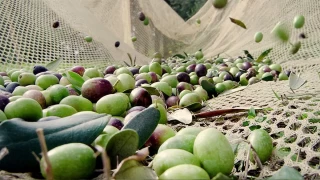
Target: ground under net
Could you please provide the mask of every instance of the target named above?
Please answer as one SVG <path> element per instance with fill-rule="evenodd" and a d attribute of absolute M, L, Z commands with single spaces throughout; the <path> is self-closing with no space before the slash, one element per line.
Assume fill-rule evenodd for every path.
<path fill-rule="evenodd" d="M 269 176 L 284 165 L 295 167 L 303 175 L 307 178 L 319 172 L 320 160 L 319 92 L 320 40 L 320 0 L 270 0 L 266 1 L 230 0 L 225 8 L 220 10 L 213 8 L 211 0 L 204 5 L 196 15 L 186 22 L 181 19 L 164 1 L 124 0 L 119 1 L 107 0 L 80 1 L 75 0 L 3 0 L 0 3 L 0 70 L 17 69 L 25 69 L 29 70 L 35 65 L 44 65 L 58 58 L 64 59 L 59 69 L 67 69 L 75 65 L 81 65 L 103 69 L 110 64 L 123 64 L 123 60 L 129 63 L 127 53 L 137 57 L 137 64 L 141 65 L 149 63 L 153 54 L 159 52 L 166 57 L 178 53 L 193 53 L 202 47 L 206 58 L 211 58 L 219 54 L 228 57 L 236 57 L 243 54 L 243 50 L 247 50 L 256 57 L 262 52 L 268 49 L 273 48 L 268 57 L 274 62 L 281 64 L 284 70 L 291 70 L 302 75 L 309 82 L 293 94 L 288 87 L 288 82 L 260 82 L 250 86 L 242 91 L 209 100 L 204 110 L 248 106 L 267 108 L 268 113 L 259 112 L 257 120 L 250 120 L 249 126 L 244 126 L 243 122 L 248 121 L 245 114 L 228 115 L 210 119 L 200 119 L 194 122 L 193 126 L 215 127 L 225 133 L 230 140 L 247 137 L 251 126 L 258 125 L 269 132 L 273 139 L 276 153 L 262 170 L 255 170 L 256 166 L 251 164 L 249 174 L 262 177 Z M 290 45 L 275 40 L 270 33 L 273 27 L 280 21 L 288 26 L 290 33 L 290 43 L 301 41 L 302 46 L 298 53 L 294 55 L 289 54 Z M 305 15 L 306 21 L 305 26 L 300 29 L 292 28 L 293 17 L 299 14 Z M 245 157 L 245 152 L 240 151 L 237 157 L 237 165 L 234 169 L 234 174 L 242 174 L 241 166 Z M 138 18 L 138 12 L 143 12 L 150 20 L 150 24 L 146 27 Z M 247 25 L 246 30 L 230 22 L 230 17 L 242 20 Z M 258 30 L 263 33 L 264 37 L 262 43 L 255 43 L 253 37 Z M 286 95 L 289 99 L 278 100 L 273 93 L 271 88 L 280 95 Z M 94 39 L 90 44 L 83 39 L 88 35 Z M 60 21 L 60 27 L 55 29 L 51 26 L 56 21 Z M 180 124 L 171 124 L 178 130 L 186 125 Z M 116 48 L 113 43 L 120 41 L 120 47 Z M 306 35 L 305 39 L 298 38 L 301 33 Z M 132 36 L 138 37 L 136 42 L 131 41 Z M 200 24 L 195 23 L 197 19 L 201 20 Z"/>

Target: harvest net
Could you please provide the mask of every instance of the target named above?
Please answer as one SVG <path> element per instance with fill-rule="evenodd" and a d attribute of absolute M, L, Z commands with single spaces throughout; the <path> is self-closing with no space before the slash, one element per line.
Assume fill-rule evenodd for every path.
<path fill-rule="evenodd" d="M 249 127 L 259 125 L 270 133 L 274 141 L 275 148 L 278 153 L 261 172 L 261 177 L 268 176 L 285 164 L 297 168 L 303 175 L 308 176 L 319 172 L 320 156 L 320 128 L 319 123 L 320 115 L 319 79 L 320 35 L 320 2 L 316 0 L 281 0 L 256 1 L 244 0 L 239 1 L 230 0 L 225 8 L 221 10 L 213 8 L 211 0 L 207 2 L 198 13 L 186 22 L 180 17 L 163 1 L 129 0 L 116 1 L 112 0 L 1 0 L 0 5 L 0 70 L 18 68 L 30 69 L 35 65 L 43 65 L 59 58 L 64 59 L 59 68 L 64 69 L 80 64 L 86 67 L 97 67 L 102 69 L 109 64 L 121 64 L 128 59 L 127 53 L 137 57 L 137 64 L 146 64 L 151 61 L 151 56 L 156 52 L 160 52 L 164 57 L 183 52 L 193 53 L 201 48 L 208 59 L 219 54 L 235 57 L 243 54 L 243 50 L 248 50 L 255 58 L 262 52 L 268 49 L 273 48 L 268 57 L 286 69 L 301 73 L 303 78 L 309 82 L 293 94 L 285 82 L 261 82 L 251 86 L 242 91 L 210 100 L 206 108 L 211 109 L 250 106 L 265 108 L 269 108 L 267 114 L 259 113 L 259 120 L 247 120 L 243 113 L 236 116 L 222 116 L 217 118 L 195 121 L 193 126 L 215 126 L 225 133 L 232 140 L 247 137 L 250 131 Z M 296 55 L 289 54 L 290 45 L 274 40 L 270 32 L 280 20 L 291 28 L 293 17 L 299 14 L 306 16 L 306 25 L 299 30 L 290 28 L 290 42 L 302 41 L 302 47 Z M 146 27 L 138 18 L 138 12 L 143 12 L 150 20 L 150 24 Z M 229 17 L 242 20 L 246 25 L 246 30 L 230 22 Z M 258 30 L 264 34 L 264 40 L 260 43 L 255 43 L 253 37 Z M 277 100 L 270 87 L 279 94 L 288 96 L 288 100 Z M 245 152 L 239 152 L 238 160 L 240 164 L 245 158 Z M 88 35 L 94 39 L 90 44 L 83 39 Z M 60 21 L 60 27 L 55 29 L 51 26 L 56 21 Z M 298 35 L 303 32 L 308 38 L 300 40 Z M 254 165 L 250 166 L 251 173 L 256 173 Z M 120 41 L 120 47 L 116 48 L 113 43 Z M 131 41 L 132 36 L 138 37 L 136 42 Z M 183 125 L 172 125 L 178 129 Z M 244 121 L 249 121 L 249 125 L 245 126 Z M 236 174 L 242 172 L 234 168 Z M 200 24 L 195 23 L 197 19 L 201 20 Z"/>

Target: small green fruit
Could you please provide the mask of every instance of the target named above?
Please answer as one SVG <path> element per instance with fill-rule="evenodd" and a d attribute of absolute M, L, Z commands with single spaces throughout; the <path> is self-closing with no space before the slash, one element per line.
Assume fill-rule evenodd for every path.
<path fill-rule="evenodd" d="M 198 50 L 195 54 L 196 59 L 199 60 L 203 58 L 204 57 L 203 52 L 199 50 L 199 52 Z"/>
<path fill-rule="evenodd" d="M 154 62 L 149 65 L 149 70 L 150 72 L 154 72 L 160 76 L 162 75 L 162 67 L 161 66 L 158 62 Z"/>
<path fill-rule="evenodd" d="M 229 0 L 213 0 L 213 6 L 218 9 L 220 9 L 226 6 L 226 5 L 228 1 Z"/>
<path fill-rule="evenodd" d="M 137 41 L 137 37 L 135 36 L 134 35 L 131 39 L 133 43 L 134 42 Z"/>
<path fill-rule="evenodd" d="M 24 98 L 22 97 L 8 104 L 7 104 L 4 110 L 4 112 L 7 118 L 9 119 L 16 118 L 20 118 L 26 121 L 28 121 L 33 122 L 38 120 L 43 117 L 41 105 L 35 100 L 30 98 Z"/>
<path fill-rule="evenodd" d="M 175 136 L 170 138 L 163 143 L 160 147 L 158 151 L 158 153 L 164 150 L 169 149 L 180 149 L 185 150 L 191 153 L 193 153 L 194 139 L 195 141 L 196 136 L 192 135 L 178 135 L 180 136 Z"/>
<path fill-rule="evenodd" d="M 144 21 L 143 22 L 143 23 L 145 26 L 149 25 L 149 18 L 147 16 Z"/>
<path fill-rule="evenodd" d="M 290 51 L 291 54 L 296 54 L 299 50 L 301 47 L 301 42 L 299 41 L 295 43 L 291 46 Z"/>
<path fill-rule="evenodd" d="M 0 112 L 0 123 L 5 120 L 7 120 L 7 118 L 5 114 L 1 109 Z"/>
<path fill-rule="evenodd" d="M 212 178 L 219 173 L 222 173 L 227 175 L 231 173 L 232 169 L 233 169 L 235 156 L 232 148 L 226 137 L 222 133 L 216 129 L 212 128 L 208 128 L 200 132 L 195 139 L 194 144 L 193 154 L 199 159 L 201 163 L 203 168 L 207 171 L 211 178 Z"/>
<path fill-rule="evenodd" d="M 286 73 L 280 73 L 279 76 L 279 81 L 284 80 L 288 80 L 288 77 Z"/>
<path fill-rule="evenodd" d="M 208 174 L 205 170 L 200 167 L 190 164 L 181 164 L 183 165 L 178 165 L 168 169 L 158 178 L 161 180 L 165 180 L 182 179 L 196 179 L 209 180 L 210 178 Z"/>
<path fill-rule="evenodd" d="M 218 94 L 219 94 L 225 91 L 226 90 L 226 86 L 222 83 L 218 83 L 215 85 L 215 89 Z"/>
<path fill-rule="evenodd" d="M 93 40 L 91 36 L 88 36 L 84 37 L 84 40 L 87 42 L 92 42 L 92 40 Z"/>
<path fill-rule="evenodd" d="M 305 22 L 305 19 L 303 15 L 298 15 L 296 16 L 295 17 L 293 23 L 294 27 L 298 29 L 303 27 Z"/>
<path fill-rule="evenodd" d="M 59 84 L 55 84 L 57 85 L 54 85 L 48 88 L 49 93 L 53 104 L 59 104 L 61 100 L 68 96 L 69 96 L 69 92 L 67 88 L 64 86 Z"/>
<path fill-rule="evenodd" d="M 107 95 L 98 100 L 98 101 L 96 104 L 96 112 L 99 113 L 104 113 L 109 114 L 113 116 L 121 116 L 126 110 L 128 106 L 129 100 L 129 99 L 126 95 L 126 97 L 120 94 L 111 94 Z"/>
<path fill-rule="evenodd" d="M 265 130 L 261 129 L 257 129 L 253 131 L 252 131 L 248 138 L 248 142 L 249 141 L 259 157 L 260 161 L 263 163 L 269 159 L 271 157 L 273 149 L 272 139 L 268 133 Z"/>
<path fill-rule="evenodd" d="M 95 168 L 96 163 L 96 159 L 94 155 L 94 151 L 88 146 L 84 144 L 78 143 L 69 143 L 71 144 L 66 144 L 56 147 L 48 152 L 49 161 L 50 161 L 52 168 L 53 175 L 53 179 L 87 179 L 93 172 Z M 47 178 L 47 165 L 43 157 L 40 162 L 40 166 L 43 177 Z"/>
<path fill-rule="evenodd" d="M 286 42 L 288 41 L 290 36 L 289 33 L 289 32 L 284 25 L 280 22 L 274 27 L 274 28 L 271 32 L 274 36 L 283 41 Z"/>
<path fill-rule="evenodd" d="M 187 151 L 179 149 L 167 149 L 162 151 L 156 155 L 153 161 L 153 168 L 158 176 L 165 172 L 166 170 L 178 165 L 185 164 L 191 164 L 200 167 L 200 162 L 198 158 L 191 153 Z"/>
<path fill-rule="evenodd" d="M 176 134 L 177 136 L 180 135 L 190 135 L 197 136 L 202 130 L 202 128 L 200 127 L 194 127 L 188 126 L 190 127 L 187 127 L 183 129 L 182 129 Z"/>
<path fill-rule="evenodd" d="M 93 105 L 91 101 L 81 96 L 78 96 L 72 95 L 67 97 L 66 97 L 60 101 L 60 104 L 65 104 L 71 106 L 77 110 L 77 112 L 86 111 L 92 111 L 93 109 Z"/>
<path fill-rule="evenodd" d="M 76 113 L 77 113 L 76 109 L 71 106 L 63 104 L 55 104 L 57 105 L 53 105 L 47 108 L 44 114 L 45 114 L 46 117 L 51 116 L 64 117 L 70 116 Z"/>
<path fill-rule="evenodd" d="M 167 122 L 167 111 L 165 107 L 166 106 L 164 106 L 160 103 L 155 103 L 153 104 L 152 104 L 148 107 L 153 107 L 159 110 L 160 114 L 160 117 L 159 124 L 166 124 Z"/>
<path fill-rule="evenodd" d="M 263 37 L 263 34 L 261 32 L 257 32 L 254 37 L 256 43 L 257 42 L 258 43 L 262 41 Z"/>
<path fill-rule="evenodd" d="M 55 75 L 51 74 L 45 74 L 40 76 L 36 79 L 35 84 L 36 85 L 40 87 L 44 90 L 45 90 L 49 87 L 51 86 L 59 83 L 59 80 Z"/>
<path fill-rule="evenodd" d="M 34 85 L 36 80 L 36 76 L 34 74 L 30 73 L 21 73 L 18 78 L 18 81 L 21 86 Z"/>

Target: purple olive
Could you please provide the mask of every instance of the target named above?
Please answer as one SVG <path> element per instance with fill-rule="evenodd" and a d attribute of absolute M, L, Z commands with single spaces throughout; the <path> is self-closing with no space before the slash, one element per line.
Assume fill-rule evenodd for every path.
<path fill-rule="evenodd" d="M 180 82 L 185 82 L 190 83 L 190 77 L 188 73 L 184 72 L 180 72 L 175 76 L 177 76 L 177 80 Z"/>
<path fill-rule="evenodd" d="M 148 91 L 143 88 L 139 87 L 133 89 L 130 94 L 130 101 L 133 106 L 142 106 L 147 107 L 151 105 L 152 104 L 152 100 L 151 96 Z"/>
<path fill-rule="evenodd" d="M 157 74 L 154 72 L 148 72 L 148 73 L 151 77 L 152 78 L 151 80 L 152 84 L 154 82 L 158 82 L 159 80 Z"/>
<path fill-rule="evenodd" d="M 234 77 L 229 73 L 227 73 L 224 77 L 224 81 L 230 80 L 233 81 L 234 79 Z"/>
<path fill-rule="evenodd" d="M 132 74 L 134 75 L 139 73 L 139 68 L 135 67 L 130 67 L 129 69 Z"/>
<path fill-rule="evenodd" d="M 262 71 L 265 72 L 271 72 L 271 68 L 267 65 L 266 65 L 262 67 Z"/>
<path fill-rule="evenodd" d="M 8 76 L 6 72 L 0 72 L 0 75 L 3 76 Z"/>
<path fill-rule="evenodd" d="M 234 78 L 235 81 L 238 82 L 240 81 L 240 76 L 245 73 L 244 71 L 240 71 L 237 73 L 236 74 Z"/>
<path fill-rule="evenodd" d="M 104 74 L 113 74 L 116 69 L 116 67 L 112 65 L 105 68 L 107 69 L 104 70 Z"/>
<path fill-rule="evenodd" d="M 131 108 L 126 112 L 127 115 L 132 112 L 135 111 L 141 111 L 147 108 L 143 106 L 135 106 Z"/>
<path fill-rule="evenodd" d="M 10 101 L 8 97 L 0 94 L 0 110 L 4 111 L 4 110 L 6 106 Z"/>
<path fill-rule="evenodd" d="M 247 70 L 252 67 L 252 64 L 249 62 L 243 62 L 243 67 L 242 68 L 243 70 Z"/>
<path fill-rule="evenodd" d="M 177 89 L 179 93 L 183 91 L 184 90 L 188 90 L 193 91 L 193 86 L 190 84 L 186 82 L 179 82 L 176 88 L 177 88 Z"/>
<path fill-rule="evenodd" d="M 124 125 L 122 121 L 116 118 L 112 117 L 108 123 L 107 125 L 110 125 L 115 127 L 120 130 L 121 130 L 121 129 Z"/>
<path fill-rule="evenodd" d="M 291 72 L 290 70 L 286 70 L 285 73 L 288 77 L 290 76 Z"/>
<path fill-rule="evenodd" d="M 59 73 L 53 73 L 53 75 L 54 75 L 60 80 L 62 77 L 63 76 Z"/>
<path fill-rule="evenodd" d="M 188 66 L 187 65 L 186 71 L 188 74 L 195 71 L 196 65 L 197 64 L 192 64 Z"/>
<path fill-rule="evenodd" d="M 171 107 L 177 105 L 178 105 L 180 100 L 178 96 L 170 96 L 166 101 L 166 103 L 167 107 Z"/>
<path fill-rule="evenodd" d="M 148 84 L 148 81 L 144 79 L 140 79 L 136 81 L 135 86 L 136 87 L 138 87 L 142 85 L 143 84 Z"/>
<path fill-rule="evenodd" d="M 207 69 L 205 65 L 201 64 L 197 64 L 195 68 L 195 72 L 199 78 L 200 77 L 205 76 L 207 73 Z"/>
<path fill-rule="evenodd" d="M 246 79 L 250 79 L 251 77 L 255 77 L 257 74 L 256 70 L 253 68 L 249 68 L 247 72 Z"/>

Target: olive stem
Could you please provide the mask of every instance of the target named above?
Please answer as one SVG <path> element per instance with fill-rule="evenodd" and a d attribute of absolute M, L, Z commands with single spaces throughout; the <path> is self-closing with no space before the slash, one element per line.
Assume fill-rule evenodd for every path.
<path fill-rule="evenodd" d="M 39 164 L 40 162 L 40 158 L 36 155 L 34 151 L 32 151 L 32 154 L 38 162 Z"/>
<path fill-rule="evenodd" d="M 247 175 L 249 166 L 250 156 L 250 151 L 252 147 L 252 146 L 249 142 L 248 154 L 247 152 L 246 163 L 245 167 L 244 178 L 242 179 L 247 179 Z"/>
<path fill-rule="evenodd" d="M 263 166 L 260 159 L 257 154 L 256 150 L 252 147 L 252 145 L 249 141 L 245 140 L 242 140 L 245 142 L 249 144 L 250 144 L 250 146 L 253 152 L 254 158 L 257 163 L 257 164 L 261 170 L 262 168 L 263 170 Z"/>
<path fill-rule="evenodd" d="M 111 171 L 110 164 L 110 159 L 109 159 L 107 154 L 105 150 L 105 149 L 100 146 L 98 146 L 98 145 L 94 147 L 101 153 L 102 157 L 103 166 L 104 178 L 106 178 L 106 180 L 109 180 L 110 179 L 110 175 L 109 172 Z"/>
<path fill-rule="evenodd" d="M 301 149 L 299 149 L 296 161 L 297 163 L 299 160 L 299 158 Z"/>
<path fill-rule="evenodd" d="M 0 160 L 4 158 L 8 153 L 9 155 L 9 152 L 7 148 L 5 147 L 1 149 L 0 154 Z"/>
<path fill-rule="evenodd" d="M 47 167 L 46 169 L 47 177 L 48 180 L 53 180 L 52 166 L 51 165 L 47 152 L 48 152 L 45 139 L 44 135 L 43 130 L 42 128 L 38 128 L 36 131 L 36 132 L 38 136 L 41 148 L 45 163 L 46 163 Z"/>

